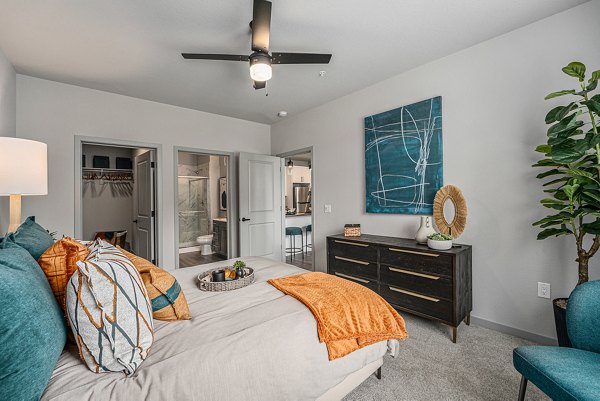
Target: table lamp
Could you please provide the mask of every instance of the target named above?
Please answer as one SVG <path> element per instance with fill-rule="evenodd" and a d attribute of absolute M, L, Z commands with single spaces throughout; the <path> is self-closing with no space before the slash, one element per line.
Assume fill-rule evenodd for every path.
<path fill-rule="evenodd" d="M 10 196 L 10 223 L 8 232 L 15 232 L 21 223 L 21 196 L 36 195 L 44 195 L 48 194 L 47 177 L 47 145 L 40 142 L 18 138 L 6 137 L 0 137 L 0 196 Z"/>

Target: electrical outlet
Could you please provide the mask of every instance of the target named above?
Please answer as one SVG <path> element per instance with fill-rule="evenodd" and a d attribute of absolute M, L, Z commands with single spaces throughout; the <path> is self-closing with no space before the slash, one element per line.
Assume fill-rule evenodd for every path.
<path fill-rule="evenodd" d="M 551 284 L 547 283 L 538 282 L 538 297 L 544 298 L 548 298 L 548 300 L 551 296 L 550 294 L 551 292 Z"/>
<path fill-rule="evenodd" d="M 332 205 L 330 204 L 325 204 L 324 207 L 324 213 L 332 213 Z"/>

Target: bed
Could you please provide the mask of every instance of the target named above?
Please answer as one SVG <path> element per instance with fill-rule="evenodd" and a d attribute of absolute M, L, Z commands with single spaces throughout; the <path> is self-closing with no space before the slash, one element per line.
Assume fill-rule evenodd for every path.
<path fill-rule="evenodd" d="M 42 397 L 44 401 L 89 400 L 145 400 L 149 401 L 186 400 L 220 401 L 225 400 L 310 400 L 329 401 L 341 399 L 380 367 L 386 353 L 397 354 L 399 345 L 397 340 L 383 341 L 358 350 L 340 359 L 329 361 L 325 344 L 319 343 L 315 320 L 308 308 L 294 298 L 285 295 L 267 283 L 268 279 L 288 276 L 306 271 L 293 266 L 262 258 L 245 258 L 248 266 L 255 268 L 255 282 L 247 287 L 230 292 L 203 292 L 196 287 L 195 278 L 199 273 L 220 266 L 231 265 L 232 260 L 178 270 L 174 273 L 186 296 L 193 320 L 172 322 L 154 321 L 155 339 L 148 357 L 132 377 L 117 373 L 93 374 L 79 359 L 76 346 L 69 344 L 61 356 L 50 381 Z"/>

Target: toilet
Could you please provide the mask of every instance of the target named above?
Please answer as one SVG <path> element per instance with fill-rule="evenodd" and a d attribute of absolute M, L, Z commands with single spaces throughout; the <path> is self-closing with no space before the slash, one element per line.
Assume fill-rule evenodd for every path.
<path fill-rule="evenodd" d="M 211 234 L 209 235 L 205 235 L 197 237 L 197 243 L 200 247 L 201 256 L 202 255 L 209 255 L 213 254 L 212 247 L 212 243 L 213 235 Z"/>

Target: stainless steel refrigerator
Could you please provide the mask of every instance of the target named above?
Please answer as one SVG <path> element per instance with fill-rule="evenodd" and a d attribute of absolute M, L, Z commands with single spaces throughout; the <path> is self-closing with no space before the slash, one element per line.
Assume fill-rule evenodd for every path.
<path fill-rule="evenodd" d="M 311 213 L 311 189 L 310 184 L 306 183 L 293 183 L 293 206 L 296 210 L 297 214 Z"/>

